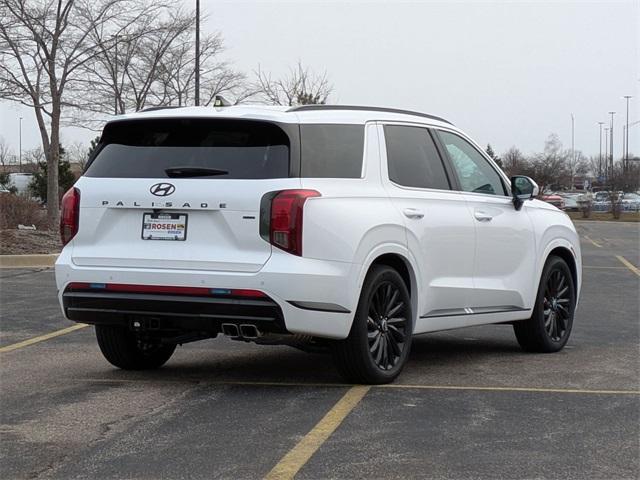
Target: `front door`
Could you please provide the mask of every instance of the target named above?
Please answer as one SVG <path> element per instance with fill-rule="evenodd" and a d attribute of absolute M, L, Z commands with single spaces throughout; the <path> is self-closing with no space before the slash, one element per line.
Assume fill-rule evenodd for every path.
<path fill-rule="evenodd" d="M 475 146 L 458 134 L 440 129 L 438 134 L 455 172 L 461 189 L 468 205 L 476 230 L 476 254 L 474 262 L 474 291 L 469 305 L 474 314 L 507 311 L 532 308 L 525 300 L 529 296 L 535 273 L 535 242 L 532 222 L 525 209 L 517 211 L 514 207 L 503 179 L 494 167 Z"/>

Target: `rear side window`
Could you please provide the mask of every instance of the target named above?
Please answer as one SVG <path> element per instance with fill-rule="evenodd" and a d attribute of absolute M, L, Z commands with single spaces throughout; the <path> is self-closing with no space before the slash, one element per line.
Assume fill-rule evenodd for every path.
<path fill-rule="evenodd" d="M 394 125 L 386 125 L 384 128 L 386 144 L 389 179 L 398 185 L 421 188 L 446 189 L 450 188 L 447 176 L 441 159 L 429 131 L 425 128 Z"/>
<path fill-rule="evenodd" d="M 309 178 L 360 178 L 362 174 L 363 153 L 364 145 L 364 125 L 308 124 L 300 124 L 301 148 L 301 176 Z"/>
<path fill-rule="evenodd" d="M 275 124 L 254 121 L 232 120 L 188 119 L 123 120 L 107 125 L 103 133 L 99 150 L 84 174 L 90 177 L 143 178 L 171 178 L 177 171 L 196 178 L 251 179 L 284 178 L 289 177 L 290 140 L 287 134 Z"/>

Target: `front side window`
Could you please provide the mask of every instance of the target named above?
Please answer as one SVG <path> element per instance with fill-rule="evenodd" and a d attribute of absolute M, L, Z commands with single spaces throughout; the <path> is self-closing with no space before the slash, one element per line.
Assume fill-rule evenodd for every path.
<path fill-rule="evenodd" d="M 499 175 L 495 170 L 478 150 L 466 140 L 455 134 L 444 131 L 438 131 L 439 135 L 446 148 L 461 185 L 462 190 L 467 192 L 498 195 L 506 195 L 503 183 Z"/>
<path fill-rule="evenodd" d="M 443 164 L 429 132 L 426 128 L 396 125 L 386 125 L 384 128 L 386 144 L 389 179 L 399 185 L 419 188 L 450 189 L 449 184 Z"/>

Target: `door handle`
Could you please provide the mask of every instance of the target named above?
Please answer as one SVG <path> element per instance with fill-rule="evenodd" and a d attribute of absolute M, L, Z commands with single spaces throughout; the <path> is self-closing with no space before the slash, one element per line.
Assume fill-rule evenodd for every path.
<path fill-rule="evenodd" d="M 421 210 L 413 208 L 407 208 L 403 210 L 403 214 L 408 218 L 413 219 L 420 219 L 424 217 L 424 214 Z"/>
<path fill-rule="evenodd" d="M 479 221 L 484 222 L 488 222 L 492 220 L 493 216 L 485 212 L 480 210 L 476 210 L 474 213 L 474 217 Z"/>

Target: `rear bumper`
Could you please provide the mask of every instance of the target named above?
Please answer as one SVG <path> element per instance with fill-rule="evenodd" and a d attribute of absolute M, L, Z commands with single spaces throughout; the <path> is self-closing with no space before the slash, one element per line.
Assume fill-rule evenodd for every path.
<path fill-rule="evenodd" d="M 135 318 L 145 320 L 162 329 L 195 330 L 212 333 L 219 332 L 221 323 L 253 323 L 264 332 L 293 333 L 328 338 L 345 338 L 349 333 L 359 294 L 358 281 L 360 266 L 341 262 L 329 262 L 292 256 L 276 250 L 260 272 L 250 273 L 196 271 L 192 270 L 90 267 L 74 265 L 68 247 L 60 255 L 55 268 L 59 299 L 64 315 L 71 320 L 91 324 L 126 323 Z M 72 282 L 107 283 L 146 285 L 161 285 L 237 289 L 254 289 L 266 293 L 267 299 L 197 298 L 182 296 L 97 292 L 68 292 L 68 285 Z"/>
<path fill-rule="evenodd" d="M 218 334 L 223 323 L 232 323 L 237 324 L 250 323 L 256 325 L 261 332 L 286 333 L 282 312 L 277 303 L 270 299 L 213 298 L 181 295 L 121 293 L 117 292 L 77 291 L 66 289 L 62 294 L 62 306 L 66 316 L 73 321 L 91 324 L 106 324 L 130 326 L 136 321 L 144 330 L 181 331 L 196 331 L 208 334 Z"/>

